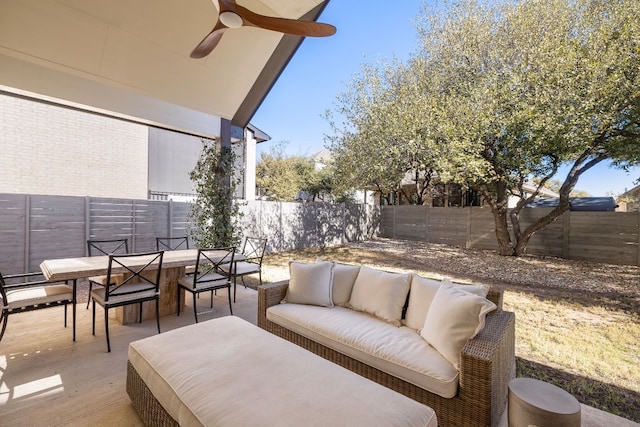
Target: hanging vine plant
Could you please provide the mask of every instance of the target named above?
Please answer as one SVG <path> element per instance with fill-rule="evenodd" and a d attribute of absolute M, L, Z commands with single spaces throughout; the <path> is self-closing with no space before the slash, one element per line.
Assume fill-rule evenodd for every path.
<path fill-rule="evenodd" d="M 195 167 L 190 173 L 190 177 L 194 184 L 197 197 L 190 211 L 190 218 L 192 226 L 190 233 L 192 239 L 202 248 L 217 247 L 238 246 L 241 238 L 241 231 L 239 225 L 242 215 L 238 201 L 233 197 L 239 183 L 234 173 L 234 167 L 236 156 L 230 147 L 224 147 L 219 149 L 214 141 L 203 139 L 203 151 Z"/>

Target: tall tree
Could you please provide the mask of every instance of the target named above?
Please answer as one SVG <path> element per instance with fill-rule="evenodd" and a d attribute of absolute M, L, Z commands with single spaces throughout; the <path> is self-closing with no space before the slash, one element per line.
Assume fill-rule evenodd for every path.
<path fill-rule="evenodd" d="M 433 186 L 434 168 L 440 156 L 438 148 L 425 138 L 429 124 L 427 116 L 420 111 L 421 105 L 416 102 L 416 74 L 397 61 L 389 64 L 364 65 L 360 74 L 353 79 L 346 92 L 339 96 L 338 116 L 344 117 L 345 123 L 335 123 L 333 112 L 327 111 L 326 116 L 334 130 L 334 135 L 327 137 L 326 145 L 333 153 L 337 185 L 341 188 L 375 189 L 391 204 L 390 195 L 403 191 L 401 183 L 409 177 L 413 182 L 418 204 L 422 204 L 431 200 L 429 196 Z"/>
<path fill-rule="evenodd" d="M 279 143 L 267 152 L 262 152 L 260 160 L 256 167 L 256 185 L 261 196 L 266 196 L 275 201 L 293 201 L 295 196 L 298 192 L 301 184 L 298 173 L 289 159 L 286 155 L 285 151 L 286 143 Z"/>
<path fill-rule="evenodd" d="M 502 255 L 519 255 L 525 252 L 528 241 L 535 232 L 554 221 L 570 208 L 568 199 L 580 176 L 597 164 L 609 159 L 615 167 L 626 168 L 640 161 L 640 0 L 528 0 L 491 3 L 463 0 L 430 11 L 426 5 L 419 29 L 422 39 L 421 49 L 403 69 L 413 76 L 400 81 L 405 91 L 396 88 L 393 93 L 404 94 L 395 115 L 396 122 L 383 115 L 384 125 L 375 127 L 376 141 L 407 143 L 400 129 L 419 129 L 419 137 L 414 138 L 425 152 L 437 153 L 436 161 L 427 163 L 443 181 L 469 185 L 481 193 L 493 212 L 497 239 Z M 371 92 L 371 76 L 352 85 L 350 95 L 339 100 L 351 132 L 336 136 L 333 148 L 346 151 L 355 140 L 366 146 L 365 128 L 376 123 L 361 112 L 382 111 L 389 103 L 388 91 Z M 523 183 L 535 178 L 541 188 L 555 175 L 561 164 L 570 164 L 570 171 L 560 187 L 560 204 L 548 214 L 528 227 L 521 227 L 519 215 L 524 206 L 537 195 L 524 192 Z M 358 157 L 357 150 L 350 150 L 351 164 L 371 161 L 363 145 L 363 156 Z M 517 207 L 508 210 L 509 196 L 519 197 Z M 390 162 L 388 174 L 405 172 Z M 385 82 L 386 70 L 378 75 L 378 79 Z M 384 143 L 376 145 L 384 153 Z"/>
<path fill-rule="evenodd" d="M 453 157 L 453 178 L 470 183 L 479 189 L 493 211 L 500 254 L 519 255 L 525 252 L 528 241 L 535 232 L 554 221 L 569 209 L 569 197 L 581 175 L 600 162 L 609 159 L 618 167 L 626 167 L 640 160 L 639 103 L 640 99 L 639 2 L 635 0 L 543 0 L 525 0 L 517 3 L 499 3 L 492 6 L 471 1 L 449 8 L 445 16 L 430 15 L 422 29 L 424 37 L 422 60 L 423 81 L 431 83 L 426 92 L 432 95 L 435 86 L 442 93 L 436 104 L 447 122 L 438 134 L 447 144 Z M 560 188 L 560 204 L 544 217 L 522 229 L 519 219 L 520 212 L 538 193 L 526 195 L 522 184 L 535 177 L 541 187 L 554 176 L 562 163 L 570 163 L 571 169 Z M 520 197 L 517 206 L 508 212 L 509 195 Z M 512 224 L 513 236 L 508 230 L 508 218 Z"/>

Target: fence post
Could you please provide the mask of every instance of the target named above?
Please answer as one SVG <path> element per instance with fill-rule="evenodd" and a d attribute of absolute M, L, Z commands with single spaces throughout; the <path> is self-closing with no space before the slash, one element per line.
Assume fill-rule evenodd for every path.
<path fill-rule="evenodd" d="M 24 259 L 23 272 L 25 273 L 29 272 L 30 260 L 30 227 L 31 195 L 25 195 L 25 236 L 24 255 Z"/>
<path fill-rule="evenodd" d="M 134 199 L 132 202 L 132 243 L 133 251 L 136 252 L 138 251 L 136 247 L 136 202 Z"/>
<path fill-rule="evenodd" d="M 570 251 L 569 252 L 570 242 L 570 235 L 569 237 L 570 231 L 570 210 L 567 210 L 563 215 L 563 240 L 562 257 L 565 259 L 569 259 Z"/>
<path fill-rule="evenodd" d="M 169 200 L 168 203 L 169 203 L 168 214 L 168 237 L 173 237 L 173 200 Z"/>
<path fill-rule="evenodd" d="M 90 214 L 91 204 L 90 197 L 85 195 L 85 242 L 90 240 L 91 226 L 91 212 Z M 84 245 L 84 252 L 85 256 L 89 256 L 88 249 L 87 245 Z"/>
<path fill-rule="evenodd" d="M 637 266 L 639 266 L 640 268 L 640 209 L 638 210 L 637 231 L 638 242 L 637 253 Z"/>

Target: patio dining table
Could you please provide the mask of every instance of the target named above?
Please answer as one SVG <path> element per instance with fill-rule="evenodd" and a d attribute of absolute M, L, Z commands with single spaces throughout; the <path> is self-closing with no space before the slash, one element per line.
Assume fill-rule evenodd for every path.
<path fill-rule="evenodd" d="M 176 314 L 178 309 L 177 296 L 178 289 L 177 280 L 185 275 L 185 267 L 195 265 L 199 249 L 182 250 L 166 251 L 163 258 L 160 282 L 160 299 L 159 304 L 160 316 Z M 108 266 L 108 256 L 96 256 L 92 257 L 82 257 L 45 260 L 39 265 L 46 279 L 51 281 L 64 280 L 75 280 L 100 275 L 106 275 Z M 116 319 L 123 324 L 138 322 L 138 304 L 116 308 Z M 142 315 L 143 319 L 155 318 L 155 304 L 151 302 L 143 303 Z M 112 269 L 112 273 L 127 273 L 123 267 L 114 268 Z M 141 258 L 140 265 L 130 264 L 129 267 L 141 267 L 147 263 Z M 244 259 L 241 254 L 236 254 L 234 262 Z M 184 290 L 181 290 L 180 301 L 185 301 Z"/>

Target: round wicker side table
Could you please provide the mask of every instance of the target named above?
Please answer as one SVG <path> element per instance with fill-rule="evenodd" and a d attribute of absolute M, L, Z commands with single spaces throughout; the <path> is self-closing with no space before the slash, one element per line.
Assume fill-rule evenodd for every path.
<path fill-rule="evenodd" d="M 561 388 L 545 382 L 529 378 L 515 378 L 509 382 L 508 409 L 508 427 L 581 427 L 581 407 L 576 398 Z"/>

